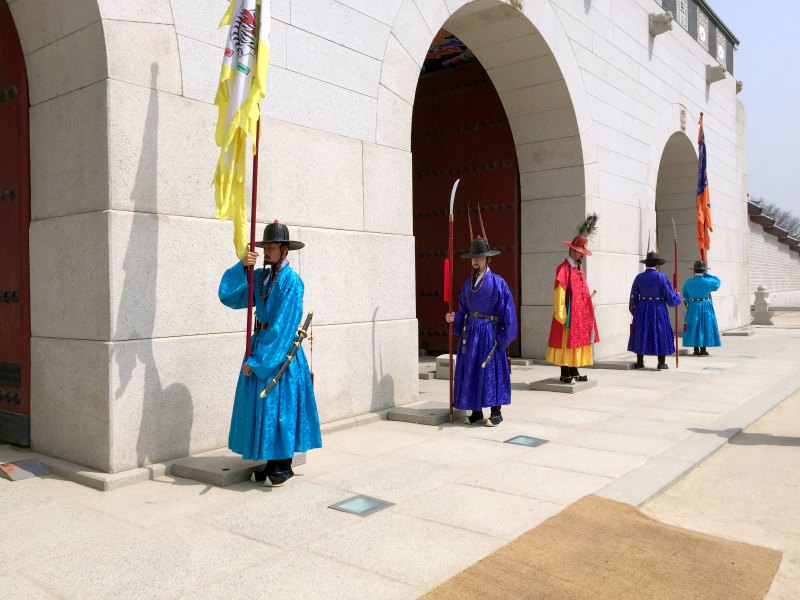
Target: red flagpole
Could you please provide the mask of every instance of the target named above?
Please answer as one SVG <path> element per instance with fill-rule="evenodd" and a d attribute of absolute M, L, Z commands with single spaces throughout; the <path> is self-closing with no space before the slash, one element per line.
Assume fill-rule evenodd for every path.
<path fill-rule="evenodd" d="M 254 244 L 256 233 L 256 218 L 257 196 L 258 172 L 258 154 L 260 135 L 260 117 L 257 123 L 257 130 L 255 144 L 255 151 L 253 157 L 253 165 L 252 194 L 250 224 L 250 236 L 249 251 L 253 252 L 255 248 Z M 248 292 L 247 325 L 246 350 L 245 359 L 249 358 L 251 351 L 251 344 L 253 321 L 254 272 L 255 266 L 248 268 Z"/>
<path fill-rule="evenodd" d="M 454 224 L 454 215 L 450 211 L 449 218 L 449 235 L 448 248 L 449 270 L 449 279 L 448 314 L 453 312 L 452 290 L 453 288 L 454 248 L 453 234 Z M 449 344 L 449 367 L 450 371 L 449 384 L 449 413 L 450 421 L 453 422 L 453 394 L 454 376 L 453 353 L 453 343 L 454 325 L 452 321 L 449 324 L 448 340 Z"/>

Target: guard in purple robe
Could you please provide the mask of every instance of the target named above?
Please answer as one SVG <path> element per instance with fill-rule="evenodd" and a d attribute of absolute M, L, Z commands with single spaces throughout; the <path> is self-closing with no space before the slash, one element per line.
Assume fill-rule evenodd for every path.
<path fill-rule="evenodd" d="M 667 308 L 676 306 L 681 303 L 681 298 L 665 274 L 661 273 L 657 268 L 667 262 L 656 252 L 648 252 L 647 257 L 639 262 L 646 264 L 646 270 L 636 276 L 632 285 L 629 306 L 633 319 L 628 347 L 629 351 L 636 353 L 637 360 L 633 368 L 644 368 L 643 355 L 654 355 L 658 357 L 657 370 L 668 369 L 664 356 L 675 353 L 674 334 L 670 321 Z"/>
<path fill-rule="evenodd" d="M 497 250 L 492 250 L 485 239 L 479 236 L 471 242 L 470 251 L 461 257 L 472 260 L 473 274 L 464 284 L 460 293 L 458 311 L 446 314 L 446 321 L 454 323 L 454 334 L 459 335 L 454 376 L 454 408 L 473 411 L 467 418 L 470 425 L 484 421 L 483 408 L 489 407 L 491 411 L 490 417 L 485 421 L 485 426 L 496 426 L 502 422 L 501 406 L 511 403 L 510 368 L 505 352 L 517 335 L 517 321 L 514 300 L 506 281 L 489 269 L 490 257 L 501 253 Z"/>

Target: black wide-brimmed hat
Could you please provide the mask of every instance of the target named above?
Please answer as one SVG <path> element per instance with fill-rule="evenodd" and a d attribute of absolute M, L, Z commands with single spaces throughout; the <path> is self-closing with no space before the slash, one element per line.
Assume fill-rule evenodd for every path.
<path fill-rule="evenodd" d="M 666 260 L 660 257 L 657 251 L 651 251 L 647 253 L 646 258 L 639 261 L 647 266 L 661 265 L 665 264 Z"/>
<path fill-rule="evenodd" d="M 705 263 L 701 260 L 696 260 L 693 265 L 692 270 L 696 273 L 704 273 L 708 271 L 709 270 Z"/>
<path fill-rule="evenodd" d="M 469 259 L 483 257 L 489 257 L 498 255 L 502 252 L 498 250 L 494 250 L 490 248 L 488 242 L 479 235 L 476 239 L 472 240 L 469 252 L 462 255 L 461 258 Z"/>
<path fill-rule="evenodd" d="M 304 242 L 290 240 L 289 231 L 287 226 L 276 221 L 267 225 L 264 230 L 262 242 L 255 242 L 254 245 L 262 248 L 267 244 L 271 243 L 286 244 L 289 250 L 298 250 L 304 247 Z"/>

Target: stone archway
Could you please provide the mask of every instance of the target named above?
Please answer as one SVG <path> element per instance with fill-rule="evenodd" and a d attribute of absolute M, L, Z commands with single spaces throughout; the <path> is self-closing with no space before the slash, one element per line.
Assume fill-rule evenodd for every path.
<path fill-rule="evenodd" d="M 501 0 L 479 0 L 463 3 L 450 14 L 431 8 L 434 3 L 406 1 L 400 7 L 387 46 L 379 90 L 377 139 L 401 147 L 403 136 L 410 136 L 414 96 L 420 68 L 436 32 L 444 28 L 466 43 L 484 67 L 500 97 L 512 131 L 519 169 L 521 209 L 520 213 L 521 287 L 521 355 L 538 358 L 544 355 L 552 310 L 552 273 L 564 255 L 562 240 L 568 236 L 587 210 L 587 199 L 597 192 L 597 177 L 593 130 L 588 105 L 578 67 L 562 25 L 549 3 L 532 3 L 522 11 Z"/>

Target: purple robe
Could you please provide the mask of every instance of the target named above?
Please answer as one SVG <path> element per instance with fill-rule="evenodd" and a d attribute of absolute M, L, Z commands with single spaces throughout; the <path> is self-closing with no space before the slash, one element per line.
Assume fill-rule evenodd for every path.
<path fill-rule="evenodd" d="M 457 409 L 479 411 L 483 408 L 510 404 L 511 398 L 510 371 L 505 351 L 517 335 L 517 321 L 514 300 L 507 283 L 488 269 L 483 278 L 474 289 L 471 278 L 464 283 L 459 298 L 459 308 L 454 317 L 454 334 L 459 336 L 456 352 L 456 366 L 454 376 L 454 405 Z M 498 345 L 491 359 L 485 368 L 481 367 L 496 341 Z M 489 316 L 497 316 L 497 321 L 474 316 L 468 313 L 479 313 Z"/>
<path fill-rule="evenodd" d="M 629 308 L 634 318 L 628 346 L 629 351 L 643 355 L 669 355 L 675 353 L 674 335 L 666 305 L 673 307 L 681 303 L 680 295 L 673 288 L 666 275 L 652 268 L 649 268 L 636 276 L 632 285 Z"/>

